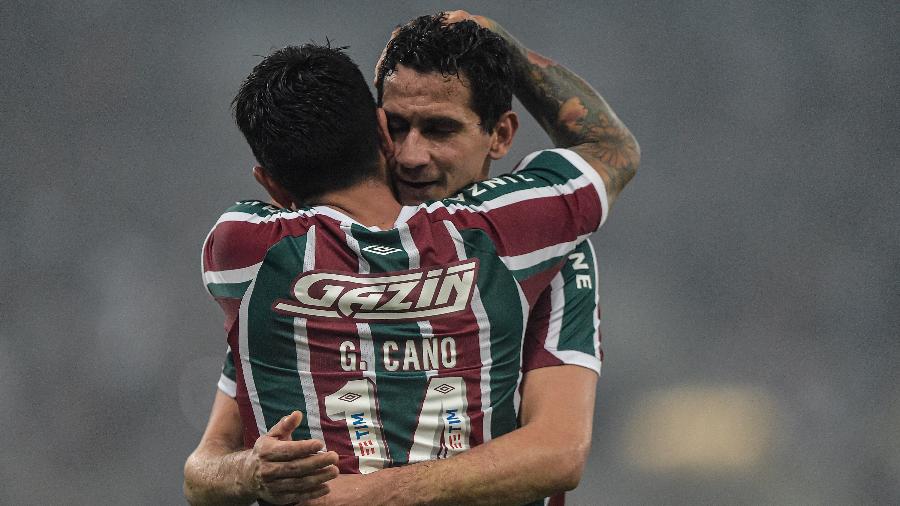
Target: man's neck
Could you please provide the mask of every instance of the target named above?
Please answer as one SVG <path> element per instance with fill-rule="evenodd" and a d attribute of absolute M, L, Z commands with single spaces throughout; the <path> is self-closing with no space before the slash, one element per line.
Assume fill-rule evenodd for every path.
<path fill-rule="evenodd" d="M 349 188 L 325 194 L 316 200 L 316 204 L 331 207 L 352 218 L 359 223 L 368 227 L 392 228 L 402 207 L 384 180 L 370 179 L 359 183 Z"/>

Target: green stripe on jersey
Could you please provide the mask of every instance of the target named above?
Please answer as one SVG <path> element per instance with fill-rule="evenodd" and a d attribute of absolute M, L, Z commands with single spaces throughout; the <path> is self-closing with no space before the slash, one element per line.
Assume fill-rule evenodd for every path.
<path fill-rule="evenodd" d="M 293 279 L 302 272 L 307 236 L 284 238 L 270 248 L 256 276 L 254 289 L 249 302 L 247 329 L 251 371 L 267 428 L 271 427 L 282 417 L 295 410 L 307 413 L 306 404 L 298 374 L 297 353 L 294 340 L 294 318 L 271 311 L 271 304 L 276 299 L 289 297 L 292 292 Z M 293 432 L 294 439 L 310 439 L 310 433 L 305 416 L 299 428 Z"/>
<path fill-rule="evenodd" d="M 565 305 L 557 350 L 575 350 L 591 355 L 595 355 L 594 342 L 594 319 L 597 309 L 595 298 L 596 289 L 594 285 L 596 278 L 596 269 L 595 260 L 589 241 L 584 241 L 570 253 L 561 271 L 564 281 L 564 295 Z"/>
<path fill-rule="evenodd" d="M 222 375 L 233 381 L 236 381 L 236 371 L 232 353 L 228 352 L 226 354 L 223 366 Z"/>
<path fill-rule="evenodd" d="M 239 201 L 227 209 L 226 212 L 240 212 L 257 215 L 263 217 L 283 212 L 288 210 L 263 202 L 256 200 L 245 200 L 243 201 Z"/>
<path fill-rule="evenodd" d="M 443 200 L 444 204 L 478 205 L 517 191 L 533 188 L 545 187 L 549 185 L 564 184 L 583 175 L 579 170 L 560 154 L 547 151 L 536 156 L 528 165 L 526 170 L 511 174 L 506 174 L 470 185 L 462 190 L 454 197 Z"/>
<path fill-rule="evenodd" d="M 212 296 L 218 298 L 242 298 L 247 289 L 250 284 L 250 280 L 245 282 L 235 283 L 208 283 L 207 287 Z"/>
<path fill-rule="evenodd" d="M 554 184 L 561 184 L 566 182 L 583 176 L 582 172 L 561 154 L 551 151 L 544 151 L 533 159 L 523 170 L 527 170 L 528 176 L 539 175 L 545 180 Z"/>
<path fill-rule="evenodd" d="M 522 281 L 556 266 L 566 257 L 562 256 L 556 256 L 527 268 L 511 271 L 513 275 L 518 281 Z"/>
<path fill-rule="evenodd" d="M 490 400 L 493 413 L 491 423 L 491 434 L 493 438 L 514 430 L 517 425 L 517 416 L 514 404 L 514 396 L 521 363 L 521 348 L 524 330 L 521 303 L 515 280 L 498 257 L 494 244 L 484 231 L 475 229 L 459 230 L 465 245 L 466 256 L 479 259 L 479 274 L 477 282 L 480 298 L 490 324 L 490 353 L 491 357 L 490 382 Z M 499 387 L 503 384 L 507 385 L 506 390 Z"/>
<path fill-rule="evenodd" d="M 398 344 L 401 354 L 407 339 L 417 343 L 423 339 L 417 322 L 381 323 L 373 322 L 368 324 L 373 342 L 375 357 L 376 390 L 384 433 L 393 466 L 407 463 L 411 443 L 416 426 L 420 407 L 423 402 L 427 387 L 426 372 L 414 371 L 386 371 L 382 357 L 385 341 L 392 341 Z M 410 269 L 410 257 L 403 247 L 399 230 L 371 231 L 358 225 L 351 225 L 351 235 L 358 242 L 361 256 L 369 264 L 369 273 L 378 273 L 404 271 Z M 403 355 L 393 357 L 403 363 Z"/>

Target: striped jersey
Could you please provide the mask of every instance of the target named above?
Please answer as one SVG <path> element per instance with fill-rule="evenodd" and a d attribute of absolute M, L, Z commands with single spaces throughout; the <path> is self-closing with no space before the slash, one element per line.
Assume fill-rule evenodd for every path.
<path fill-rule="evenodd" d="M 227 338 L 234 359 L 235 391 L 248 447 L 282 417 L 296 409 L 306 415 L 292 437 L 324 439 L 328 449 L 338 452 L 341 473 L 371 472 L 382 468 L 450 456 L 515 429 L 522 367 L 570 360 L 576 352 L 586 365 L 599 353 L 598 342 L 573 351 L 562 328 L 530 336 L 542 346 L 533 356 L 523 357 L 526 322 L 531 306 L 548 305 L 546 328 L 562 327 L 565 297 L 541 296 L 547 286 L 563 283 L 560 273 L 575 248 L 602 224 L 607 208 L 602 179 L 573 151 L 554 149 L 530 154 L 514 173 L 477 183 L 449 199 L 403 208 L 393 228 L 385 230 L 363 226 L 329 207 L 313 207 L 291 212 L 254 201 L 239 202 L 221 216 L 204 243 L 202 258 L 205 287 L 224 309 Z"/>
<path fill-rule="evenodd" d="M 600 375 L 603 356 L 601 344 L 599 291 L 595 249 L 590 241 L 583 241 L 568 255 L 562 268 L 531 308 L 526 326 L 525 340 L 523 344 L 522 372 L 555 365 L 576 365 L 590 369 Z M 236 373 L 231 348 L 227 347 L 217 387 L 232 399 L 236 394 Z"/>

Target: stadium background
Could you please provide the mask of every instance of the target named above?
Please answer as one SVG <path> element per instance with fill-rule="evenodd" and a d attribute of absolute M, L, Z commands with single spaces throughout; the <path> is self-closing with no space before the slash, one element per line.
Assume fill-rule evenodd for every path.
<path fill-rule="evenodd" d="M 198 3 L 91 0 L 84 2 L 3 2 L 0 6 L 2 133 L 0 249 L 0 504 L 179 504 L 183 462 L 204 428 L 224 349 L 220 311 L 200 288 L 199 245 L 220 211 L 236 199 L 263 196 L 250 177 L 251 156 L 229 115 L 229 102 L 243 76 L 273 47 L 314 40 L 346 45 L 368 77 L 393 24 L 442 7 L 463 8 L 497 19 L 529 47 L 571 67 L 599 89 L 638 137 L 644 152 L 642 167 L 595 241 L 600 257 L 606 362 L 599 388 L 593 447 L 581 486 L 570 496 L 574 504 L 899 503 L 900 495 L 900 399 L 897 388 L 900 327 L 900 175 L 897 5 L 890 2 L 711 1 L 677 2 L 436 2 L 230 2 Z M 503 168 L 549 141 L 528 117 Z"/>

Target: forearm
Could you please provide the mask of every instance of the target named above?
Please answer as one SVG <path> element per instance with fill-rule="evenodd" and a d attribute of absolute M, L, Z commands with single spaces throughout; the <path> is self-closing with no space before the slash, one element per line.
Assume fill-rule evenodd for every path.
<path fill-rule="evenodd" d="M 521 505 L 577 486 L 588 447 L 584 442 L 573 445 L 570 441 L 555 440 L 547 435 L 550 430 L 540 430 L 536 427 L 524 427 L 451 458 L 388 469 L 361 477 L 356 491 L 366 491 L 366 495 L 358 495 L 361 504 L 408 505 Z"/>
<path fill-rule="evenodd" d="M 512 49 L 512 59 L 515 72 L 515 95 L 547 133 L 557 147 L 572 148 L 576 146 L 578 151 L 601 162 L 599 171 L 605 182 L 610 196 L 615 197 L 635 174 L 640 159 L 640 150 L 636 139 L 616 115 L 604 98 L 586 82 L 572 71 L 541 55 L 528 49 L 494 21 L 484 18 L 478 18 L 478 22 L 495 31 L 509 43 Z"/>
<path fill-rule="evenodd" d="M 250 505 L 257 499 L 244 478 L 247 469 L 246 458 L 250 450 L 236 451 L 216 444 L 207 444 L 196 450 L 190 455 L 185 464 L 184 475 L 184 494 L 191 505 Z"/>

